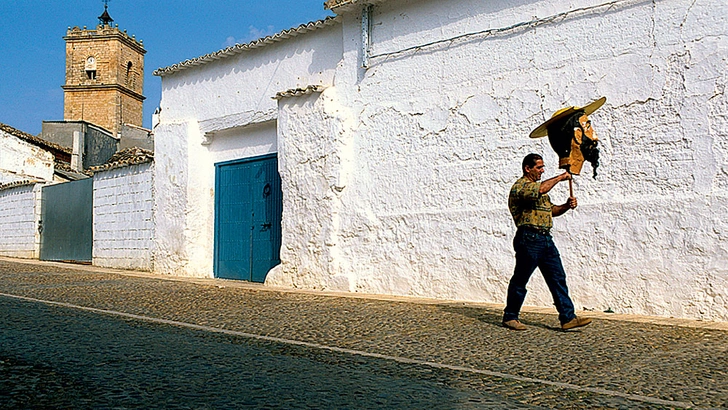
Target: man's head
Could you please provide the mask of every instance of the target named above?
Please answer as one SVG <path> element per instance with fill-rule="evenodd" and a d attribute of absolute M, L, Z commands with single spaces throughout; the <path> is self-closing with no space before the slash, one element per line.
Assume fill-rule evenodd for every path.
<path fill-rule="evenodd" d="M 539 181 L 545 169 L 542 156 L 538 154 L 532 153 L 524 157 L 522 164 L 523 175 L 532 181 Z"/>
<path fill-rule="evenodd" d="M 564 169 L 573 174 L 579 175 L 585 160 L 592 164 L 593 176 L 596 177 L 599 164 L 598 140 L 588 116 L 599 108 L 606 102 L 607 98 L 603 97 L 583 107 L 569 107 L 556 111 L 551 118 L 532 131 L 529 137 L 536 138 L 548 135 L 551 145 L 559 157 L 559 168 Z"/>

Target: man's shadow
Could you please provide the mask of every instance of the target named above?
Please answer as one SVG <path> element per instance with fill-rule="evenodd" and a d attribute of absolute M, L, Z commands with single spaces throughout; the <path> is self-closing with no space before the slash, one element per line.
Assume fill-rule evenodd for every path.
<path fill-rule="evenodd" d="M 449 313 L 462 315 L 505 330 L 510 330 L 503 327 L 502 323 L 503 311 L 491 308 L 481 307 L 463 306 L 443 305 L 439 308 Z M 537 328 L 541 328 L 552 331 L 564 332 L 560 326 L 552 326 L 545 323 L 548 319 L 541 317 L 545 315 L 521 313 L 521 320 L 526 326 Z M 538 315 L 538 317 L 533 316 Z"/>

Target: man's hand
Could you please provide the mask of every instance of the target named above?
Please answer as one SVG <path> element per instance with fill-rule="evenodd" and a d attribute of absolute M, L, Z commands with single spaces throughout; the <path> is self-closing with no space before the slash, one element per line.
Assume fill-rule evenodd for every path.
<path fill-rule="evenodd" d="M 570 180 L 572 179 L 572 175 L 568 172 L 565 172 L 559 176 L 559 181 L 565 181 Z"/>
<path fill-rule="evenodd" d="M 566 203 L 565 205 L 569 207 L 569 209 L 575 209 L 577 206 L 577 199 L 574 197 L 570 197 Z"/>
<path fill-rule="evenodd" d="M 570 197 L 564 204 L 560 205 L 554 205 L 552 208 L 552 215 L 555 217 L 562 215 L 568 211 L 568 210 L 573 209 L 577 207 L 577 199 L 574 197 Z"/>

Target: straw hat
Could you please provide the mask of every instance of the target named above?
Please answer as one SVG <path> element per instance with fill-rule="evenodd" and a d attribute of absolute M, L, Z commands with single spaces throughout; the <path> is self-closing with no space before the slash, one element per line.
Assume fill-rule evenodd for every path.
<path fill-rule="evenodd" d="M 551 118 L 532 131 L 529 136 L 532 138 L 537 138 L 547 136 L 547 128 L 554 122 L 569 116 L 570 115 L 579 111 L 584 111 L 585 115 L 590 115 L 602 106 L 606 101 L 606 97 L 601 97 L 601 98 L 583 107 L 578 107 L 574 106 L 560 109 L 553 114 Z"/>

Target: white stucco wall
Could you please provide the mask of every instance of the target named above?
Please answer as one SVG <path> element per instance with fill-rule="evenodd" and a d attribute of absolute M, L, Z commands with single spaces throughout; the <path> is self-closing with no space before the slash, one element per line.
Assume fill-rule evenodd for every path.
<path fill-rule="evenodd" d="M 598 1 L 485 2 L 474 0 L 451 2 L 406 0 L 384 2 L 374 8 L 371 54 L 378 55 L 475 32 L 482 33 L 397 54 L 372 58 L 368 70 L 361 69 L 359 16 L 345 15 L 343 31 L 344 54 L 332 87 L 322 94 L 280 102 L 279 144 L 284 192 L 283 263 L 266 282 L 299 287 L 496 302 L 503 302 L 514 263 L 511 241 L 515 230 L 506 206 L 507 191 L 520 173 L 520 160 L 531 151 L 545 155 L 548 177 L 555 175 L 557 160 L 546 139 L 529 140 L 528 133 L 558 109 L 568 105 L 582 105 L 604 95 L 609 101 L 591 117 L 601 140 L 602 159 L 598 179 L 592 179 L 589 164 L 574 182 L 580 208 L 555 220 L 554 238 L 561 251 L 576 308 L 728 321 L 728 153 L 727 122 L 728 4 L 718 0 L 629 1 L 590 10 Z M 538 273 L 533 277 L 526 305 L 552 306 L 551 297 Z M 564 183 L 552 191 L 552 200 L 561 204 L 569 194 Z M 547 20 L 515 29 L 505 29 L 535 19 Z"/>
<path fill-rule="evenodd" d="M 4 256 L 30 259 L 39 257 L 40 235 L 38 228 L 38 222 L 41 216 L 41 189 L 44 184 L 29 184 L 25 185 L 12 187 L 0 190 L 0 255 Z"/>
<path fill-rule="evenodd" d="M 47 181 L 51 181 L 53 177 L 53 169 L 54 159 L 51 153 L 5 132 L 0 129 L 0 184 L 31 179 L 37 179 Z"/>
<path fill-rule="evenodd" d="M 155 129 L 155 193 L 156 237 L 154 270 L 159 273 L 203 277 L 212 277 L 213 271 L 214 215 L 214 163 L 277 152 L 277 103 L 273 98 L 277 92 L 312 85 L 329 85 L 333 83 L 334 70 L 341 57 L 341 24 L 335 24 L 252 50 L 163 76 L 160 122 Z"/>
<path fill-rule="evenodd" d="M 93 179 L 93 264 L 98 266 L 127 269 L 144 270 L 153 270 L 153 260 L 154 217 L 153 212 L 154 199 L 153 188 L 154 164 L 150 162 L 102 171 L 95 173 Z"/>

